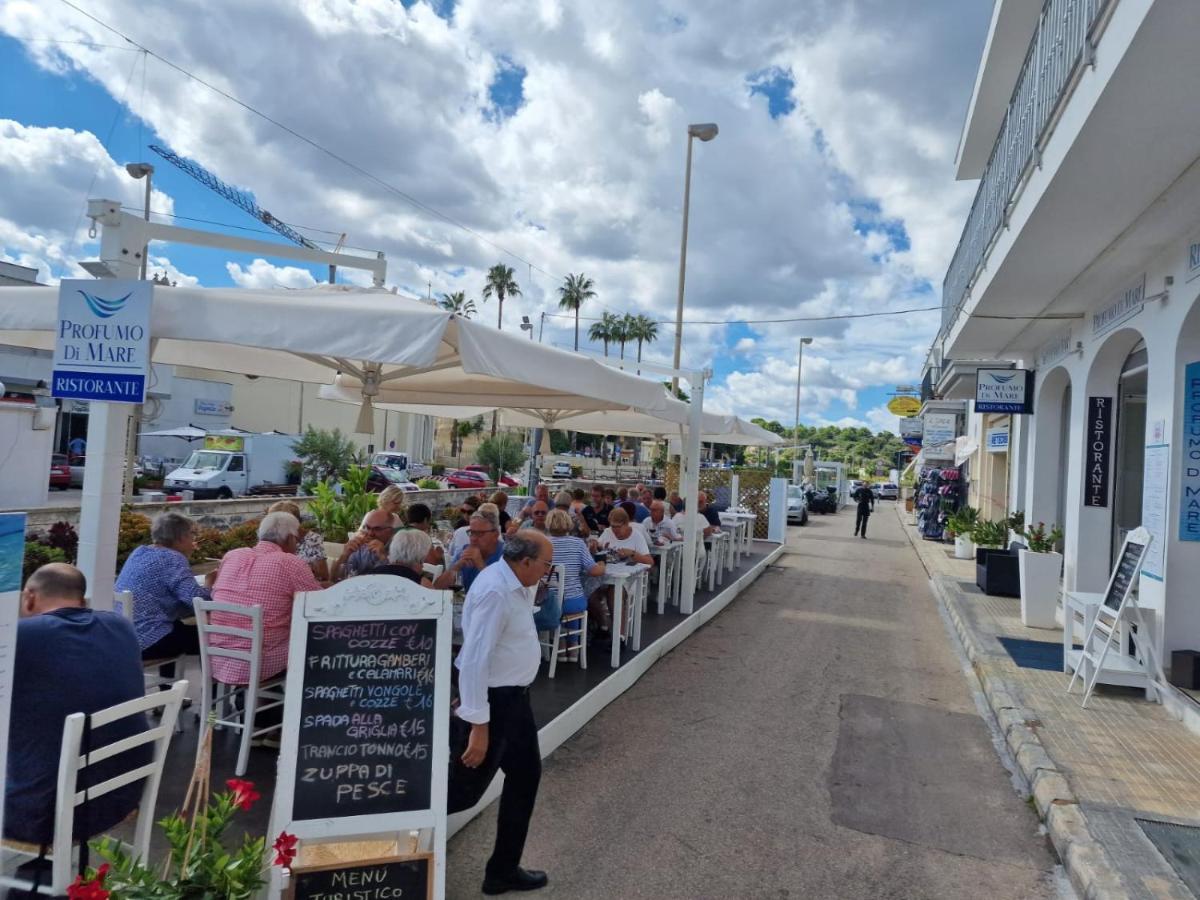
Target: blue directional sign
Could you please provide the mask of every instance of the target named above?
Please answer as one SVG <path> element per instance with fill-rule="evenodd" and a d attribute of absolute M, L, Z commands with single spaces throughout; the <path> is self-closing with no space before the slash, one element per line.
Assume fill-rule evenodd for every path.
<path fill-rule="evenodd" d="M 153 286 L 147 281 L 101 279 L 97 280 L 63 280 L 60 285 L 51 395 L 62 398 L 139 404 L 144 402 L 146 378 L 150 363 L 150 320 Z"/>

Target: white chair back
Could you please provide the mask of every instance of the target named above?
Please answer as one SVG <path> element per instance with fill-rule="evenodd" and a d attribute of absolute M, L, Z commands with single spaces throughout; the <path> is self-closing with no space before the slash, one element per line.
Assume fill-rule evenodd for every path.
<path fill-rule="evenodd" d="M 118 591 L 114 593 L 114 600 L 113 611 L 121 615 L 127 620 L 132 623 L 134 618 L 134 600 L 132 592 L 128 591 Z"/>
<path fill-rule="evenodd" d="M 36 887 L 36 892 L 55 896 L 64 894 L 76 875 L 72 856 L 74 823 L 77 807 L 135 782 L 144 781 L 131 853 L 135 859 L 148 860 L 151 836 L 156 817 L 155 808 L 167 750 L 188 685 L 185 679 L 174 683 L 170 689 L 115 705 L 91 715 L 92 732 L 130 716 L 159 711 L 157 723 L 138 733 L 98 747 L 93 745 L 87 754 L 81 750 L 87 715 L 77 712 L 65 718 L 58 772 L 50 883 Z M 151 747 L 151 761 L 83 790 L 78 787 L 79 774 L 90 766 L 144 745 Z M 33 881 L 0 874 L 0 885 L 34 891 Z"/>

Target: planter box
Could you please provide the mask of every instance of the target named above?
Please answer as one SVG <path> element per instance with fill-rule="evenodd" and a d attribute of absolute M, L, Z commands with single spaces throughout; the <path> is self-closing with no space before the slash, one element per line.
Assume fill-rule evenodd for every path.
<path fill-rule="evenodd" d="M 955 548 L 954 553 L 955 558 L 965 560 L 974 558 L 976 553 L 975 547 L 969 535 L 956 535 L 954 543 Z"/>
<path fill-rule="evenodd" d="M 1027 550 L 1019 550 L 1021 613 L 1022 623 L 1029 627 L 1052 629 L 1057 628 L 1056 615 L 1061 578 L 1063 557 L 1058 553 L 1037 553 Z"/>

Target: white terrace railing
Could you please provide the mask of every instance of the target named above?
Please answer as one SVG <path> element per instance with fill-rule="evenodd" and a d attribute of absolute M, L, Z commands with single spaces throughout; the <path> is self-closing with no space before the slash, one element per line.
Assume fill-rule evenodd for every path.
<path fill-rule="evenodd" d="M 1040 163 L 1041 152 L 1084 67 L 1092 64 L 1102 25 L 1117 0 L 1046 0 L 1005 116 L 958 245 L 943 282 L 942 337 L 954 321 L 1001 228 L 1006 225 L 1012 207 L 1031 170 Z"/>

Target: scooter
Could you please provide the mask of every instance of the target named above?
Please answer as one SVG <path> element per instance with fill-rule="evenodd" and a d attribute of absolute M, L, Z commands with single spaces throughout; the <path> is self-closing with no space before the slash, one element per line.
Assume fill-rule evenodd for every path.
<path fill-rule="evenodd" d="M 809 511 L 821 514 L 837 513 L 838 508 L 836 487 L 827 487 L 824 492 L 809 490 L 806 494 Z"/>

